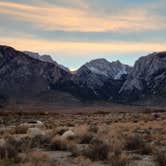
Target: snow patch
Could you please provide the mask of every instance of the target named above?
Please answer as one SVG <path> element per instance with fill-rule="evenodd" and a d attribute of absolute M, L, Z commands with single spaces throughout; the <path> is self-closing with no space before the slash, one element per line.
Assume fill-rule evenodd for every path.
<path fill-rule="evenodd" d="M 127 72 L 125 66 L 122 68 L 123 69 L 118 72 L 120 73 L 116 73 L 118 74 L 114 76 L 115 81 L 116 80 L 121 78 L 123 76 L 121 75 L 127 74 Z"/>
<path fill-rule="evenodd" d="M 87 68 L 92 72 L 96 74 L 103 75 L 107 77 L 109 77 L 107 73 L 108 72 L 102 71 L 92 66 Z"/>

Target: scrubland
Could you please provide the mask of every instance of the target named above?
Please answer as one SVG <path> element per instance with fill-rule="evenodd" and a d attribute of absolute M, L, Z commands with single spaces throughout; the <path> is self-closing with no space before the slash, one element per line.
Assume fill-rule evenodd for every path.
<path fill-rule="evenodd" d="M 0 111 L 0 166 L 47 166 L 138 166 L 166 166 L 166 109 L 162 108 L 150 108 L 130 106 L 88 106 L 90 107 L 64 108 L 53 108 L 49 111 L 45 109 L 35 111 L 35 107 L 32 111 L 13 110 L 8 109 L 7 111 L 3 110 Z M 36 120 L 40 122 L 40 126 L 35 124 Z"/>

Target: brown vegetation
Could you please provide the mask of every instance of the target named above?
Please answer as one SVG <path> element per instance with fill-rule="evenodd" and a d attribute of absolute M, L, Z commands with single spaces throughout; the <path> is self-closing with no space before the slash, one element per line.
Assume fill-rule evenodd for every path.
<path fill-rule="evenodd" d="M 116 109 L 113 107 L 102 111 L 100 108 L 95 108 L 96 112 L 90 111 L 87 114 L 87 107 L 85 113 L 78 113 L 82 111 L 80 110 L 75 113 L 55 113 L 49 112 L 45 113 L 35 112 L 16 112 L 11 114 L 6 112 L 0 114 L 0 165 L 13 165 L 17 163 L 21 163 L 33 165 L 48 165 L 54 163 L 59 163 L 64 166 L 68 163 L 79 165 L 86 165 L 101 164 L 115 166 L 124 166 L 132 164 L 134 162 L 142 161 L 143 156 L 149 156 L 154 159 L 151 162 L 160 166 L 164 166 L 166 159 L 165 153 L 166 147 L 166 115 L 165 111 L 158 111 L 151 109 L 139 109 L 131 107 L 133 110 L 125 110 L 121 107 Z M 41 135 L 28 135 L 27 131 L 30 126 L 24 126 L 20 124 L 33 120 L 38 120 L 44 123 L 45 128 L 39 128 L 45 133 Z M 69 130 L 75 134 L 70 136 L 64 138 L 63 134 Z M 49 155 L 54 152 L 56 152 L 59 154 L 56 156 Z M 156 116 L 156 111 L 159 115 L 161 116 Z M 65 153 L 69 151 L 69 155 Z"/>

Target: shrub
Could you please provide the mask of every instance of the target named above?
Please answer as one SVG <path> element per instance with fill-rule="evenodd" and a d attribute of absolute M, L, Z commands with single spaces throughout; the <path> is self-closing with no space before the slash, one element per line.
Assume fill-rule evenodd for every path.
<path fill-rule="evenodd" d="M 97 133 L 98 129 L 99 128 L 95 125 L 90 125 L 89 128 L 89 132 Z"/>
<path fill-rule="evenodd" d="M 93 134 L 89 132 L 85 133 L 84 135 L 81 135 L 83 136 L 79 138 L 80 140 L 80 144 L 89 144 L 93 137 Z"/>
<path fill-rule="evenodd" d="M 51 138 L 49 136 L 43 135 L 37 135 L 39 136 L 32 137 L 29 144 L 30 146 L 30 148 L 48 148 L 49 145 L 51 141 Z"/>
<path fill-rule="evenodd" d="M 6 146 L 0 146 L 0 159 L 4 159 L 6 156 Z"/>
<path fill-rule="evenodd" d="M 74 138 L 77 143 L 82 144 L 89 144 L 89 143 L 93 137 L 93 133 L 88 130 L 90 128 L 86 125 L 81 125 L 79 126 L 74 128 L 73 132 L 75 133 L 75 137 Z"/>
<path fill-rule="evenodd" d="M 56 127 L 55 134 L 63 135 L 62 134 L 64 133 L 69 129 L 65 127 L 58 127 L 57 129 Z"/>
<path fill-rule="evenodd" d="M 6 160 L 6 164 L 8 162 L 16 162 L 18 154 L 20 149 L 19 150 L 19 145 L 17 141 L 16 140 L 12 138 L 8 138 L 6 142 L 3 146 L 0 146 L 0 156 L 1 162 L 5 162 Z"/>
<path fill-rule="evenodd" d="M 111 157 L 109 161 L 110 166 L 125 166 L 129 165 L 129 158 L 128 160 L 127 156 L 123 155 L 119 155 L 119 156 L 114 155 L 112 156 Z"/>
<path fill-rule="evenodd" d="M 106 160 L 108 157 L 110 150 L 110 149 L 109 145 L 104 142 L 103 141 L 96 138 L 97 139 L 94 139 L 92 140 L 90 145 L 89 146 L 89 152 L 88 150 L 87 154 L 85 154 L 86 156 L 93 160 Z"/>
<path fill-rule="evenodd" d="M 141 148 L 140 151 L 141 154 L 147 155 L 152 154 L 153 150 L 152 146 L 150 144 L 146 143 L 144 143 Z"/>
<path fill-rule="evenodd" d="M 16 127 L 15 128 L 15 133 L 18 134 L 26 134 L 29 127 L 27 126 L 18 126 Z"/>
<path fill-rule="evenodd" d="M 127 156 L 125 155 L 127 154 L 122 153 L 123 145 L 121 141 L 119 140 L 115 140 L 117 141 L 113 141 L 111 144 L 111 152 L 109 156 L 109 162 L 110 166 L 125 166 L 129 164 L 129 160 Z"/>
<path fill-rule="evenodd" d="M 68 150 L 71 152 L 73 157 L 76 157 L 81 156 L 86 157 L 89 152 L 89 148 L 90 149 L 88 144 L 78 144 L 74 142 L 69 142 L 68 146 Z"/>
<path fill-rule="evenodd" d="M 140 150 L 140 148 L 144 146 L 144 142 L 141 136 L 136 134 L 132 135 L 131 135 L 126 138 L 125 147 L 127 150 Z"/>
<path fill-rule="evenodd" d="M 31 152 L 26 155 L 25 162 L 29 162 L 31 164 L 29 165 L 36 166 L 46 166 L 53 165 L 53 161 L 52 160 L 47 153 L 40 151 L 33 151 Z"/>
<path fill-rule="evenodd" d="M 15 164 L 14 160 L 10 159 L 0 159 L 0 166 L 11 166 Z"/>
<path fill-rule="evenodd" d="M 166 150 L 158 150 L 155 154 L 155 159 L 158 166 L 165 166 L 166 164 Z"/>
<path fill-rule="evenodd" d="M 51 141 L 50 146 L 51 150 L 67 150 L 67 141 L 60 136 L 55 136 Z"/>

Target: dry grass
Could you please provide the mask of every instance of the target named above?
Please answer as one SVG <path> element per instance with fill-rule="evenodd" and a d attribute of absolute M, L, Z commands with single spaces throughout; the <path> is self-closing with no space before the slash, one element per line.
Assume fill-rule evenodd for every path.
<path fill-rule="evenodd" d="M 68 149 L 68 145 L 67 147 L 68 143 L 67 140 L 63 138 L 60 136 L 55 136 L 51 141 L 50 145 L 50 149 L 52 150 L 56 150 L 54 151 L 59 150 L 60 150 L 64 151 Z"/>
<path fill-rule="evenodd" d="M 99 139 L 96 138 L 94 139 L 90 142 L 89 150 L 87 154 L 85 154 L 86 156 L 93 160 L 107 160 L 108 158 L 108 156 L 110 152 L 110 148 L 109 144 L 108 144 L 103 141 Z"/>
<path fill-rule="evenodd" d="M 113 155 L 109 157 L 109 162 L 110 166 L 125 166 L 129 165 L 130 161 L 128 157 L 124 154 L 120 154 L 116 155 Z"/>
<path fill-rule="evenodd" d="M 155 152 L 155 157 L 157 165 L 160 166 L 165 166 L 166 164 L 166 150 L 157 150 L 156 154 Z"/>
<path fill-rule="evenodd" d="M 27 163 L 32 166 L 49 166 L 53 164 L 53 160 L 51 160 L 51 159 L 47 153 L 46 152 L 38 151 L 32 151 L 28 153 L 27 152 L 26 156 L 22 157 L 22 164 L 23 162 L 25 166 L 26 164 Z"/>
<path fill-rule="evenodd" d="M 130 150 L 128 151 L 133 150 L 140 150 L 144 145 L 144 141 L 142 137 L 140 136 L 142 135 L 134 134 L 132 135 L 127 136 L 125 146 L 126 150 Z"/>
<path fill-rule="evenodd" d="M 26 134 L 29 127 L 30 126 L 16 126 L 15 129 L 15 133 L 18 134 Z"/>
<path fill-rule="evenodd" d="M 19 146 L 15 140 L 11 138 L 9 138 L 3 146 L 0 146 L 0 158 L 1 162 L 5 162 L 3 161 L 9 162 L 13 162 L 17 160 L 18 153 L 20 149 L 19 150 Z"/>
<path fill-rule="evenodd" d="M 132 158 L 129 161 L 129 157 L 131 154 L 146 155 L 155 156 L 156 162 L 159 166 L 164 166 L 161 164 L 165 163 L 165 156 L 163 152 L 161 152 L 161 147 L 166 149 L 166 142 L 165 144 L 166 136 L 166 112 L 161 110 L 129 107 L 106 107 L 80 108 L 74 113 L 75 109 L 70 110 L 72 113 L 61 113 L 46 112 L 42 113 L 37 111 L 35 112 L 17 112 L 13 113 L 9 112 L 4 113 L 0 112 L 0 123 L 7 128 L 0 128 L 0 138 L 5 139 L 6 143 L 4 147 L 0 145 L 0 165 L 19 163 L 31 163 L 31 165 L 39 165 L 48 162 L 49 164 L 52 162 L 44 151 L 68 151 L 72 152 L 71 160 L 83 165 L 85 160 L 90 165 L 96 162 L 104 162 L 109 165 L 114 166 L 124 166 L 131 162 Z M 46 126 L 41 130 L 45 130 L 46 135 L 31 137 L 27 135 L 27 127 L 18 125 L 31 120 L 41 120 Z M 72 139 L 66 139 L 62 136 L 64 132 L 69 130 L 71 130 L 75 133 Z M 29 155 L 26 157 L 19 158 L 20 154 Z M 34 151 L 34 149 L 40 149 L 40 151 Z M 42 161 L 44 157 L 46 161 Z M 155 116 L 159 113 L 160 116 Z"/>

